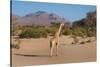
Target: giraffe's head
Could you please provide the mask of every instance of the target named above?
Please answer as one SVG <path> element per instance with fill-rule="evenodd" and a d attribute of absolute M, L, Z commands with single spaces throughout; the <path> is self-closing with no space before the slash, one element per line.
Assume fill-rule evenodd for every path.
<path fill-rule="evenodd" d="M 61 26 L 64 26 L 64 23 L 61 23 Z"/>

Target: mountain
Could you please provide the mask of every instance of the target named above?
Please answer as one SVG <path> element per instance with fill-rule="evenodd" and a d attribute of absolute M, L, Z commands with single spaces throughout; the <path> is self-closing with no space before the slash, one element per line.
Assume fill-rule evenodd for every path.
<path fill-rule="evenodd" d="M 96 11 L 92 11 L 94 12 L 88 12 L 86 15 L 86 17 L 80 20 L 76 21 L 73 22 L 73 26 L 76 27 L 80 26 L 83 27 L 96 27 L 96 17 L 97 19 L 96 15 Z"/>
<path fill-rule="evenodd" d="M 11 14 L 11 15 L 11 21 L 13 22 L 19 19 L 21 17 L 13 14 Z"/>
<path fill-rule="evenodd" d="M 53 13 L 48 13 L 44 11 L 36 11 L 38 12 L 28 14 L 22 17 L 17 19 L 16 22 L 21 25 L 29 25 L 33 24 L 40 25 L 49 25 L 53 22 L 65 22 L 67 21 L 63 18 Z"/>

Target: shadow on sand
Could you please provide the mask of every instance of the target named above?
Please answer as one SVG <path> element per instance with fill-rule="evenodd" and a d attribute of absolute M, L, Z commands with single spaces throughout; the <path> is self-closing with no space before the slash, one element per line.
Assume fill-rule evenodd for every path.
<path fill-rule="evenodd" d="M 48 55 L 34 55 L 22 54 L 13 54 L 15 55 L 27 57 L 51 57 Z"/>

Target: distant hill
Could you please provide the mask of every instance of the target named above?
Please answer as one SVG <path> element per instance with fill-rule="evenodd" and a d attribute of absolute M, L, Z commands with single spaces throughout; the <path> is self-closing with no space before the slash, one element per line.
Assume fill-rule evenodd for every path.
<path fill-rule="evenodd" d="M 21 25 L 29 25 L 33 24 L 40 25 L 49 25 L 53 22 L 65 22 L 67 21 L 63 18 L 53 13 L 48 13 L 44 11 L 36 11 L 38 12 L 28 14 L 22 17 L 17 17 L 19 16 L 12 15 L 12 19 L 13 21 L 11 22 L 16 22 Z"/>
<path fill-rule="evenodd" d="M 20 18 L 22 17 L 12 14 L 11 15 L 11 21 L 13 22 L 19 19 Z"/>
<path fill-rule="evenodd" d="M 76 21 L 73 22 L 73 26 L 75 27 L 79 26 L 83 27 L 81 26 L 88 27 L 96 27 L 96 17 L 97 19 L 96 15 L 96 11 L 92 11 L 94 12 L 88 12 L 86 15 L 86 17 L 80 20 Z"/>

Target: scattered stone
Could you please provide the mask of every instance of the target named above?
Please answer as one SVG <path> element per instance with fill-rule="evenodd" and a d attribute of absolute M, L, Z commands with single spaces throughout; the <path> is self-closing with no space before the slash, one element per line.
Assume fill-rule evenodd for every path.
<path fill-rule="evenodd" d="M 92 40 L 87 40 L 86 43 L 90 43 L 91 41 Z"/>
<path fill-rule="evenodd" d="M 81 42 L 79 43 L 81 44 L 85 44 L 85 42 L 83 41 Z"/>

